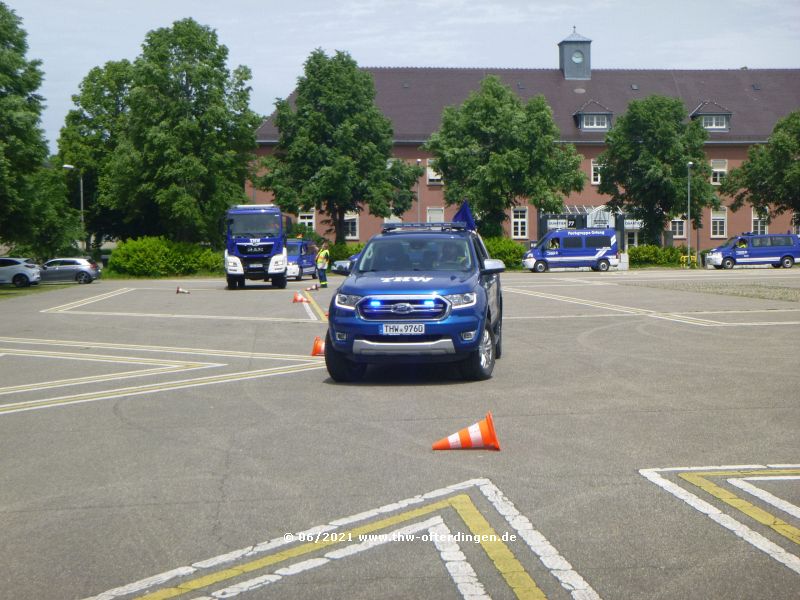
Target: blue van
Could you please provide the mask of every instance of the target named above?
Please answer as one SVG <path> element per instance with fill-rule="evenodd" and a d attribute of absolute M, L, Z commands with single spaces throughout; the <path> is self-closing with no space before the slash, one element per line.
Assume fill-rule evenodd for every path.
<path fill-rule="evenodd" d="M 611 267 L 619 267 L 619 256 L 616 230 L 612 228 L 590 228 L 586 229 L 558 229 L 549 231 L 524 255 L 522 263 L 525 268 L 538 273 L 545 272 L 551 268 L 574 267 L 589 267 L 593 270 L 605 272 Z"/>
<path fill-rule="evenodd" d="M 286 243 L 287 253 L 287 277 L 292 277 L 296 280 L 301 280 L 304 275 L 308 275 L 316 280 L 317 274 L 315 263 L 315 252 L 313 244 L 307 240 L 299 239 L 288 239 Z"/>
<path fill-rule="evenodd" d="M 711 265 L 718 269 L 731 269 L 736 265 L 764 265 L 769 264 L 776 268 L 791 268 L 800 258 L 800 240 L 797 235 L 789 233 L 783 234 L 767 234 L 759 235 L 748 232 L 730 238 L 723 244 L 711 250 L 706 254 L 705 261 L 707 265 Z"/>

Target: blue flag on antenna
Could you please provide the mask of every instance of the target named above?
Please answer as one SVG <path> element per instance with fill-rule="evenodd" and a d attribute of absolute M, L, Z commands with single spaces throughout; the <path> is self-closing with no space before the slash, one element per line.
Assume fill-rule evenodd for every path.
<path fill-rule="evenodd" d="M 453 218 L 453 222 L 465 222 L 468 230 L 476 230 L 476 225 L 469 206 L 468 202 L 464 200 L 461 206 Z"/>

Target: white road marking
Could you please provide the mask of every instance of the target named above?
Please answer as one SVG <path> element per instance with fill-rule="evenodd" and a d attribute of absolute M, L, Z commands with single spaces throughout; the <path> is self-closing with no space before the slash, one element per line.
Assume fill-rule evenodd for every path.
<path fill-rule="evenodd" d="M 740 478 L 731 478 L 727 480 L 731 484 L 796 518 L 800 519 L 800 507 L 787 501 L 777 497 L 771 493 L 755 486 L 749 483 L 751 481 L 781 481 L 800 480 L 800 476 L 793 476 L 785 475 L 783 476 L 759 476 Z"/>
<path fill-rule="evenodd" d="M 474 487 L 478 488 L 497 511 L 520 536 L 553 576 L 557 578 L 565 589 L 569 590 L 574 600 L 599 600 L 599 596 L 532 524 L 502 493 L 488 478 L 469 480 L 391 503 L 378 508 L 335 521 L 349 525 L 377 516 L 398 511 L 408 507 Z M 118 590 L 135 588 L 137 592 L 153 585 L 144 586 L 143 582 L 157 580 L 160 585 L 174 579 L 232 562 L 243 557 L 251 557 L 271 551 L 293 543 L 295 539 L 313 538 L 317 533 L 335 530 L 339 527 L 332 523 L 320 525 L 299 533 L 293 538 L 279 537 L 201 561 L 117 588 L 85 600 L 113 600 L 129 592 L 119 594 Z M 273 574 L 263 576 L 266 585 Z"/>
<path fill-rule="evenodd" d="M 733 466 L 695 467 L 656 469 L 640 469 L 640 474 L 650 481 L 688 504 L 717 523 L 800 575 L 800 558 L 788 552 L 781 547 L 715 507 L 682 487 L 661 476 L 660 472 L 731 470 L 749 470 L 775 468 L 774 466 L 750 465 Z"/>
<path fill-rule="evenodd" d="M 102 294 L 66 304 L 39 311 L 43 313 L 64 312 L 69 311 L 69 310 L 97 302 L 123 294 L 133 291 L 135 288 L 122 288 Z"/>

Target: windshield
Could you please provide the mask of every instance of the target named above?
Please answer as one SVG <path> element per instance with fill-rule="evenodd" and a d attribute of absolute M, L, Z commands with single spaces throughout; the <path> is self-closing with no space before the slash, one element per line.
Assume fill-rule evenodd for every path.
<path fill-rule="evenodd" d="M 253 214 L 235 214 L 229 215 L 229 229 L 231 237 L 244 237 L 251 238 L 274 237 L 280 235 L 281 231 L 281 219 L 279 214 L 271 213 L 255 213 Z"/>
<path fill-rule="evenodd" d="M 728 239 L 719 247 L 723 247 L 728 248 L 733 247 L 736 243 L 738 237 L 732 237 Z"/>
<path fill-rule="evenodd" d="M 390 237 L 375 240 L 366 247 L 359 260 L 358 271 L 363 272 L 371 271 L 382 272 L 417 271 L 433 272 L 442 271 L 470 271 L 474 262 L 467 240 L 460 238 L 412 238 L 394 239 Z"/>
<path fill-rule="evenodd" d="M 286 243 L 287 249 L 287 253 L 290 255 L 299 255 L 301 252 L 302 243 L 298 242 L 294 242 L 290 241 Z"/>

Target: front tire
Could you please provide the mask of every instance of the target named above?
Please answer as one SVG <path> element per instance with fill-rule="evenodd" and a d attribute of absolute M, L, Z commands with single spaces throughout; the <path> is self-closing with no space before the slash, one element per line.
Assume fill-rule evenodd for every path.
<path fill-rule="evenodd" d="M 603 260 L 598 261 L 597 266 L 597 270 L 601 272 L 607 272 L 609 269 L 610 265 L 608 260 L 603 259 Z"/>
<path fill-rule="evenodd" d="M 733 269 L 735 263 L 734 259 L 728 257 L 723 260 L 722 265 L 723 269 Z"/>
<path fill-rule="evenodd" d="M 534 265 L 533 271 L 537 273 L 542 273 L 548 270 L 548 266 L 546 262 L 542 261 L 536 261 Z"/>
<path fill-rule="evenodd" d="M 22 274 L 18 274 L 13 277 L 12 282 L 15 287 L 19 288 L 30 287 L 30 280 L 26 275 Z"/>
<path fill-rule="evenodd" d="M 781 267 L 789 269 L 790 267 L 791 269 L 794 264 L 794 258 L 790 256 L 786 256 L 781 259 Z"/>
<path fill-rule="evenodd" d="M 488 323 L 487 323 L 484 328 L 478 348 L 464 361 L 460 365 L 461 371 L 464 378 L 469 380 L 478 381 L 486 380 L 491 378 L 495 363 L 496 357 L 494 336 Z"/>
<path fill-rule="evenodd" d="M 330 336 L 330 332 L 328 332 L 325 339 L 324 352 L 326 367 L 331 378 L 335 381 L 341 383 L 345 383 L 356 382 L 362 379 L 366 369 L 366 364 L 356 363 L 347 358 L 345 354 L 336 350 L 333 346 Z"/>
<path fill-rule="evenodd" d="M 285 274 L 280 275 L 276 275 L 272 276 L 272 287 L 279 289 L 285 289 L 287 286 L 287 278 Z"/>

